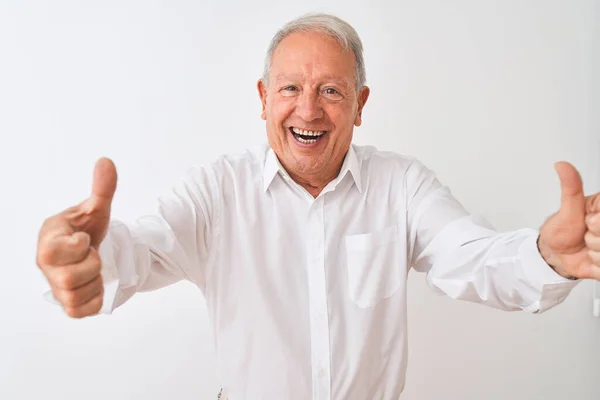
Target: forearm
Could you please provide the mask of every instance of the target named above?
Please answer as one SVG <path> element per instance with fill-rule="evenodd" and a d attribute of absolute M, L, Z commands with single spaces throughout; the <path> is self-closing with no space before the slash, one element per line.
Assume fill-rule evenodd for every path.
<path fill-rule="evenodd" d="M 531 229 L 523 229 L 513 232 L 497 233 L 482 220 L 469 216 L 457 220 L 447 225 L 424 250 L 417 260 L 416 269 L 427 270 L 427 278 L 431 287 L 453 298 L 481 303 L 496 308 L 506 310 L 523 310 L 534 313 L 546 311 L 564 300 L 576 283 L 566 279 L 554 272 L 547 264 L 538 251 L 536 246 L 537 232 Z"/>
<path fill-rule="evenodd" d="M 171 230 L 162 223 L 159 217 L 145 217 L 132 226 L 128 226 L 121 222 L 116 220 L 111 221 L 109 232 L 100 247 L 100 256 L 102 263 L 102 274 L 105 290 L 102 313 L 110 313 L 116 308 L 123 304 L 136 293 L 155 290 L 169 285 L 183 279 L 190 279 L 184 266 L 190 265 L 189 259 L 178 243 Z"/>

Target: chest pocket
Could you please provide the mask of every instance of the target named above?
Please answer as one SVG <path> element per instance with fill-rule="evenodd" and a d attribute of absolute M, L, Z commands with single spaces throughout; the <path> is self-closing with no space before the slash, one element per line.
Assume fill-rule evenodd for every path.
<path fill-rule="evenodd" d="M 391 226 L 379 231 L 362 234 L 346 236 L 345 240 L 347 260 L 349 297 L 358 306 L 362 308 L 372 307 L 381 300 L 392 296 L 400 287 L 405 269 L 406 243 L 397 226 Z"/>

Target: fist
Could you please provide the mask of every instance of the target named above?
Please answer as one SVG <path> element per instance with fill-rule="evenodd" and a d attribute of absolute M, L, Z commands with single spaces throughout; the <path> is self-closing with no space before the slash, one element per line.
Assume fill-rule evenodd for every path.
<path fill-rule="evenodd" d="M 561 205 L 559 210 L 546 221 L 540 230 L 538 245 L 541 254 L 546 261 L 557 273 L 567 278 L 592 279 L 600 280 L 600 193 L 585 196 L 581 177 L 578 171 L 570 164 L 566 162 L 560 162 L 555 165 L 561 184 Z"/>
<path fill-rule="evenodd" d="M 101 274 L 101 261 L 98 253 L 98 249 L 108 230 L 112 200 L 116 187 L 117 177 L 115 165 L 108 159 L 102 158 L 95 165 L 91 197 L 81 203 L 45 220 L 39 233 L 36 261 L 51 287 L 55 299 L 60 302 L 67 314 L 75 319 L 97 314 L 102 307 L 103 285 Z"/>

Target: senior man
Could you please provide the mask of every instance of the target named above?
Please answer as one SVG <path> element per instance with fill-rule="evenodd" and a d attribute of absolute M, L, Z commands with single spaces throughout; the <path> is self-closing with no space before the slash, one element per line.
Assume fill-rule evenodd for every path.
<path fill-rule="evenodd" d="M 370 89 L 366 87 L 361 42 L 353 27 L 332 15 L 312 14 L 289 22 L 274 36 L 266 56 L 264 77 L 257 83 L 269 146 L 254 148 L 244 154 L 223 156 L 208 165 L 193 167 L 169 195 L 162 198 L 157 215 L 146 216 L 129 226 L 109 218 L 117 180 L 115 165 L 109 159 L 100 159 L 95 166 L 91 198 L 46 220 L 40 231 L 37 262 L 51 285 L 53 296 L 73 318 L 111 312 L 138 292 L 154 290 L 186 278 L 198 286 L 205 298 L 213 328 L 223 393 L 231 399 L 397 399 L 403 391 L 407 357 L 406 324 L 406 291 L 409 268 L 426 273 L 431 288 L 452 297 L 506 310 L 540 313 L 562 302 L 580 278 L 600 279 L 600 194 L 584 197 L 580 174 L 568 163 L 556 163 L 562 189 L 561 209 L 544 223 L 539 232 L 528 228 L 500 234 L 482 219 L 470 215 L 424 165 L 414 158 L 351 144 L 354 126 L 359 126 Z"/>

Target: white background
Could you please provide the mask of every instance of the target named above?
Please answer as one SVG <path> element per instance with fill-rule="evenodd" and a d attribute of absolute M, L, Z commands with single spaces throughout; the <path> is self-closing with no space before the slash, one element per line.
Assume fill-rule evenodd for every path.
<path fill-rule="evenodd" d="M 202 296 L 190 283 L 180 283 L 159 291 L 137 295 L 111 316 L 74 320 L 41 298 L 46 283 L 34 263 L 38 229 L 45 218 L 83 200 L 89 193 L 93 164 L 100 155 L 114 159 L 120 176 L 113 215 L 127 221 L 155 210 L 155 200 L 193 163 L 207 161 L 225 152 L 236 152 L 265 140 L 256 88 L 269 39 L 282 24 L 308 11 L 332 12 L 352 23 L 363 38 L 371 96 L 364 112 L 364 126 L 356 131 L 355 142 L 416 156 L 426 163 L 472 212 L 482 214 L 501 231 L 527 227 L 538 228 L 559 205 L 559 183 L 552 164 L 561 159 L 573 162 L 583 175 L 587 193 L 600 190 L 600 1 L 588 0 L 540 0 L 370 1 L 253 1 L 44 1 L 0 0 L 0 165 L 2 228 L 0 232 L 0 399 L 214 399 L 218 388 L 209 324 Z M 409 290 L 409 366 L 405 400 L 538 400 L 596 400 L 600 398 L 600 320 L 591 315 L 592 281 L 582 282 L 562 305 L 544 314 L 507 313 L 431 295 L 421 274 L 411 274 Z"/>

